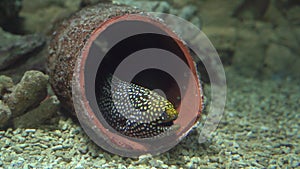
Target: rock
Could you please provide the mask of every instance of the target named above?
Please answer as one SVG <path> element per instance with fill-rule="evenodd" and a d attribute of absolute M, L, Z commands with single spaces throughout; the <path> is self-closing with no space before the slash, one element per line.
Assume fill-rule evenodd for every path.
<path fill-rule="evenodd" d="M 203 30 L 202 30 L 213 44 L 216 49 L 219 50 L 234 50 L 236 45 L 237 36 L 237 32 L 236 28 L 231 26 L 225 27 L 221 27 L 217 26 L 213 27 L 207 26 L 208 27 L 204 27 Z"/>
<path fill-rule="evenodd" d="M 264 63 L 264 52 L 265 50 L 263 46 L 258 43 L 256 44 L 250 41 L 251 42 L 246 42 L 239 44 L 239 50 L 236 50 L 233 57 L 233 65 L 235 69 L 236 70 L 241 74 L 249 77 L 253 77 L 257 76 L 259 72 L 262 68 Z"/>
<path fill-rule="evenodd" d="M 83 7 L 96 4 L 98 3 L 102 3 L 100 2 L 105 3 L 111 3 L 112 0 L 81 0 L 81 7 Z"/>
<path fill-rule="evenodd" d="M 35 127 L 38 125 L 42 124 L 47 120 L 54 116 L 57 112 L 59 109 L 59 102 L 56 96 L 52 96 L 50 97 L 44 101 L 36 108 L 19 117 L 15 117 L 17 118 L 13 119 L 13 123 L 16 128 L 24 127 L 26 128 L 31 127 Z"/>
<path fill-rule="evenodd" d="M 46 96 L 47 92 L 48 76 L 38 71 L 27 71 L 24 75 L 20 83 L 17 84 L 14 88 L 11 94 L 9 94 L 5 100 L 4 100 L 7 104 L 11 110 L 13 118 L 21 115 L 28 110 L 28 109 L 38 105 Z"/>
<path fill-rule="evenodd" d="M 299 42 L 300 44 L 300 38 L 297 34 L 297 29 L 300 29 L 296 27 L 295 28 L 291 26 L 291 25 L 287 23 L 286 25 L 283 25 L 276 28 L 274 32 L 275 33 L 275 37 L 273 40 L 273 42 L 281 45 L 284 46 L 288 47 L 294 53 L 299 55 L 300 53 Z"/>
<path fill-rule="evenodd" d="M 1 0 L 0 7 L 0 26 L 8 28 L 12 28 L 10 30 L 18 29 L 18 27 L 13 23 L 16 23 L 19 18 L 18 17 L 19 11 L 21 10 L 22 4 L 22 0 Z"/>
<path fill-rule="evenodd" d="M 53 151 L 62 150 L 63 148 L 63 146 L 61 145 L 57 145 L 53 147 L 52 148 Z"/>
<path fill-rule="evenodd" d="M 297 6 L 292 7 L 288 10 L 287 15 L 287 17 L 290 22 L 291 23 L 295 25 L 299 25 L 300 23 L 300 11 L 299 13 L 300 9 L 300 6 L 299 5 Z"/>
<path fill-rule="evenodd" d="M 273 24 L 276 25 L 280 25 L 287 24 L 288 22 L 281 11 L 274 5 L 270 5 L 267 10 L 263 18 L 264 20 L 268 21 Z"/>
<path fill-rule="evenodd" d="M 265 67 L 264 72 L 265 72 L 267 76 L 277 79 L 279 78 L 283 78 L 289 76 L 296 77 L 300 77 L 299 73 L 300 69 L 300 63 L 298 55 L 294 54 L 290 49 L 285 46 L 273 43 L 267 48 L 266 52 Z"/>
<path fill-rule="evenodd" d="M 153 159 L 149 161 L 150 166 L 155 167 L 159 167 L 163 165 L 164 164 L 163 161 L 155 159 Z"/>
<path fill-rule="evenodd" d="M 1 76 L 0 77 L 0 98 L 2 98 L 6 93 L 11 91 L 13 86 L 14 86 L 12 79 L 9 77 L 3 75 Z"/>
<path fill-rule="evenodd" d="M 172 9 L 170 8 L 172 8 L 168 2 L 162 1 L 143 1 L 129 0 L 125 1 L 119 0 L 112 0 L 113 4 L 124 5 L 126 5 L 136 7 L 143 10 L 147 12 L 156 12 L 169 13 Z"/>
<path fill-rule="evenodd" d="M 45 38 L 41 35 L 37 34 L 27 35 L 23 36 L 15 35 L 5 32 L 0 28 L 0 40 L 1 38 L 0 45 L 0 70 L 2 70 L 6 69 L 16 63 L 26 59 L 33 53 L 40 51 L 45 43 Z"/>
<path fill-rule="evenodd" d="M 24 18 L 24 20 L 23 27 L 24 31 L 32 33 L 33 32 L 37 32 L 46 34 L 47 33 L 51 30 L 57 21 L 67 17 L 71 15 L 73 12 L 77 11 L 80 7 L 81 0 L 67 0 L 63 1 L 59 0 L 23 0 L 23 5 L 22 9 L 20 13 L 20 16 Z"/>
<path fill-rule="evenodd" d="M 6 125 L 6 124 L 10 118 L 12 114 L 11 111 L 7 105 L 0 100 L 0 128 Z"/>
<path fill-rule="evenodd" d="M 147 164 L 148 161 L 152 159 L 152 155 L 150 154 L 145 154 L 147 155 L 143 155 L 139 156 L 139 160 L 134 163 L 136 164 Z"/>
<path fill-rule="evenodd" d="M 179 14 L 179 17 L 181 17 L 185 19 L 189 20 L 194 16 L 197 11 L 197 7 L 193 6 L 194 5 L 191 5 L 183 7 Z"/>
<path fill-rule="evenodd" d="M 262 0 L 244 0 L 236 9 L 233 14 L 233 16 L 238 18 L 242 20 L 251 19 L 261 19 L 264 15 L 270 3 L 270 0 L 260 1 Z"/>
<path fill-rule="evenodd" d="M 244 1 L 231 1 L 231 3 L 226 2 L 226 1 L 215 0 L 211 0 L 209 1 L 205 1 L 203 4 L 199 5 L 198 9 L 201 20 L 203 24 L 203 29 L 207 26 L 234 26 L 236 25 L 236 21 L 237 20 L 232 17 L 233 11 Z"/>

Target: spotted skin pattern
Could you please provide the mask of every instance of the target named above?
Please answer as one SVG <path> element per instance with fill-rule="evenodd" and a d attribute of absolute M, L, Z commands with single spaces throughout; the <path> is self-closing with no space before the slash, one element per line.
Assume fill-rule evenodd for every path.
<path fill-rule="evenodd" d="M 98 104 L 101 112 L 103 116 L 110 126 L 119 132 L 125 135 L 130 137 L 141 138 L 148 138 L 158 136 L 168 131 L 177 130 L 179 126 L 173 124 L 173 122 L 178 116 L 178 112 L 175 110 L 173 105 L 166 99 L 155 92 L 141 86 L 123 81 L 113 76 L 109 76 L 108 80 L 102 86 L 100 97 L 98 97 Z"/>

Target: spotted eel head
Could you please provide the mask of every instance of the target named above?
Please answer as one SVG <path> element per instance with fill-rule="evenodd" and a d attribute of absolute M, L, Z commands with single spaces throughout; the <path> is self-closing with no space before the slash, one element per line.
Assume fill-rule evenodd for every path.
<path fill-rule="evenodd" d="M 129 96 L 131 103 L 135 109 L 142 112 L 143 116 L 144 115 L 141 119 L 142 121 L 147 123 L 148 122 L 156 123 L 160 124 L 167 123 L 174 121 L 178 116 L 178 113 L 171 102 L 170 102 L 165 98 L 157 93 L 141 86 L 135 85 L 136 84 L 131 84 L 131 89 Z M 144 119 L 143 121 L 142 119 L 143 117 Z"/>
<path fill-rule="evenodd" d="M 172 130 L 177 130 L 179 126 L 174 125 L 173 121 L 177 119 L 178 113 L 171 102 L 156 92 L 142 86 L 136 84 L 123 81 L 113 76 L 112 79 L 103 85 L 101 88 L 102 89 L 98 99 L 98 104 L 103 116 L 111 127 L 123 134 L 127 136 L 141 138 L 148 138 L 160 135 L 166 131 Z"/>

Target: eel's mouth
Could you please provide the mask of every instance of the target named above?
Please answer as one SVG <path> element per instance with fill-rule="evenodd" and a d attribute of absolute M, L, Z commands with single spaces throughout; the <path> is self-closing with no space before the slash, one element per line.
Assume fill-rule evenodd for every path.
<path fill-rule="evenodd" d="M 156 125 L 159 126 L 169 127 L 172 126 L 174 124 L 173 121 L 174 120 L 170 121 L 159 123 Z"/>
<path fill-rule="evenodd" d="M 156 124 L 158 126 L 162 126 L 169 127 L 173 125 L 174 124 L 174 120 L 178 119 L 176 118 L 178 117 L 174 118 L 163 118 L 158 120 Z M 168 116 L 168 114 L 164 112 L 165 115 Z"/>

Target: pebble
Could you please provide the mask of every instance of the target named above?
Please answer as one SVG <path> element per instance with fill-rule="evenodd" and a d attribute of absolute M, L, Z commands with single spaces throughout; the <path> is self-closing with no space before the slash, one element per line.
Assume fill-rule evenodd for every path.
<path fill-rule="evenodd" d="M 25 129 L 25 132 L 28 133 L 35 133 L 36 131 L 36 129 Z"/>
<path fill-rule="evenodd" d="M 194 163 L 198 164 L 200 161 L 200 157 L 192 157 L 191 160 L 192 163 Z"/>
<path fill-rule="evenodd" d="M 84 166 L 80 164 L 77 164 L 75 168 L 76 169 L 84 169 Z"/>
<path fill-rule="evenodd" d="M 270 165 L 266 168 L 269 169 L 277 169 L 278 168 L 277 165 Z"/>
<path fill-rule="evenodd" d="M 230 156 L 232 153 L 227 151 L 225 153 L 226 156 Z"/>
<path fill-rule="evenodd" d="M 138 164 L 146 164 L 152 157 L 152 155 L 150 154 L 145 154 L 147 155 L 143 155 L 139 156 L 139 160 L 135 163 Z"/>
<path fill-rule="evenodd" d="M 169 166 L 170 169 L 178 169 L 178 167 L 174 165 Z"/>
<path fill-rule="evenodd" d="M 11 141 L 8 139 L 6 139 L 5 142 L 4 147 L 7 147 L 11 145 Z"/>
<path fill-rule="evenodd" d="M 78 150 L 83 154 L 86 154 L 88 151 L 88 147 L 86 146 L 80 146 Z"/>
<path fill-rule="evenodd" d="M 163 163 L 163 161 L 159 160 L 153 159 L 149 161 L 149 164 L 153 167 L 160 167 Z"/>
<path fill-rule="evenodd" d="M 61 149 L 65 148 L 61 145 L 57 145 L 53 147 L 52 148 L 53 151 L 59 150 L 63 150 Z"/>
<path fill-rule="evenodd" d="M 48 146 L 44 144 L 40 144 L 38 143 L 33 145 L 38 146 L 42 148 L 47 149 L 48 147 Z"/>
<path fill-rule="evenodd" d="M 189 154 L 189 152 L 188 151 L 184 149 L 183 151 L 182 149 L 182 153 L 184 156 L 188 156 Z"/>
<path fill-rule="evenodd" d="M 64 131 L 68 129 L 68 124 L 64 124 L 61 129 Z"/>
<path fill-rule="evenodd" d="M 23 149 L 24 148 L 28 146 L 28 144 L 19 144 L 19 147 Z"/>
<path fill-rule="evenodd" d="M 253 161 L 252 159 L 251 164 L 257 167 L 263 168 L 265 167 L 254 160 Z"/>
<path fill-rule="evenodd" d="M 191 5 L 187 6 L 186 6 L 180 11 L 179 16 L 180 17 L 181 17 L 187 20 L 190 20 L 194 15 L 197 11 L 197 8 L 195 6 Z"/>
<path fill-rule="evenodd" d="M 240 159 L 240 155 L 236 154 L 232 156 L 232 160 L 239 160 Z"/>

